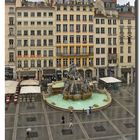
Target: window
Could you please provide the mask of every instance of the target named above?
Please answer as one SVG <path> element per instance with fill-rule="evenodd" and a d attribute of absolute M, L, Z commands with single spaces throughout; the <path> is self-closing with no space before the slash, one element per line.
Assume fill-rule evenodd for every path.
<path fill-rule="evenodd" d="M 53 22 L 51 21 L 48 22 L 49 25 L 53 25 Z"/>
<path fill-rule="evenodd" d="M 26 21 L 24 21 L 24 25 L 28 25 L 28 22 Z"/>
<path fill-rule="evenodd" d="M 35 67 L 35 60 L 31 60 L 31 67 Z"/>
<path fill-rule="evenodd" d="M 128 63 L 131 63 L 131 56 L 128 56 Z"/>
<path fill-rule="evenodd" d="M 83 11 L 86 11 L 86 7 L 83 7 Z"/>
<path fill-rule="evenodd" d="M 66 46 L 63 47 L 63 52 L 64 54 L 68 54 L 68 47 Z"/>
<path fill-rule="evenodd" d="M 93 36 L 91 35 L 89 35 L 89 43 L 93 43 L 94 41 L 93 40 Z"/>
<path fill-rule="evenodd" d="M 111 35 L 112 33 L 112 32 L 111 28 L 108 28 L 108 34 Z"/>
<path fill-rule="evenodd" d="M 35 56 L 35 51 L 33 50 L 31 50 L 31 56 Z"/>
<path fill-rule="evenodd" d="M 105 58 L 101 58 L 101 65 L 105 65 Z"/>
<path fill-rule="evenodd" d="M 14 35 L 14 29 L 13 28 L 9 28 L 9 35 Z"/>
<path fill-rule="evenodd" d="M 100 44 L 100 38 L 96 38 L 96 44 Z"/>
<path fill-rule="evenodd" d="M 48 36 L 49 35 L 53 35 L 53 30 L 49 30 Z"/>
<path fill-rule="evenodd" d="M 101 28 L 101 33 L 104 34 L 105 32 L 105 28 Z"/>
<path fill-rule="evenodd" d="M 75 9 L 78 11 L 80 11 L 80 7 L 79 6 Z"/>
<path fill-rule="evenodd" d="M 24 12 L 24 17 L 28 17 L 28 12 Z"/>
<path fill-rule="evenodd" d="M 63 15 L 63 21 L 67 21 L 67 15 Z"/>
<path fill-rule="evenodd" d="M 83 24 L 83 32 L 87 32 L 87 25 L 85 24 Z"/>
<path fill-rule="evenodd" d="M 47 40 L 45 38 L 43 41 L 43 46 L 47 46 Z"/>
<path fill-rule="evenodd" d="M 37 50 L 37 56 L 40 57 L 41 57 L 41 50 Z"/>
<path fill-rule="evenodd" d="M 74 58 L 70 58 L 70 65 L 73 64 L 74 64 Z"/>
<path fill-rule="evenodd" d="M 47 60 L 44 60 L 44 67 L 47 67 Z"/>
<path fill-rule="evenodd" d="M 108 53 L 111 54 L 112 54 L 112 48 L 108 48 Z"/>
<path fill-rule="evenodd" d="M 9 23 L 10 25 L 14 25 L 14 18 L 13 17 L 9 17 Z"/>
<path fill-rule="evenodd" d="M 113 19 L 113 24 L 116 25 L 116 19 Z"/>
<path fill-rule="evenodd" d="M 99 34 L 100 32 L 100 28 L 96 28 L 96 33 Z"/>
<path fill-rule="evenodd" d="M 63 32 L 67 32 L 67 24 L 63 24 Z"/>
<path fill-rule="evenodd" d="M 100 65 L 100 59 L 98 58 L 96 58 L 96 65 Z"/>
<path fill-rule="evenodd" d="M 113 48 L 113 54 L 116 54 L 117 52 L 117 48 Z"/>
<path fill-rule="evenodd" d="M 44 20 L 43 25 L 47 25 L 47 22 L 45 21 Z"/>
<path fill-rule="evenodd" d="M 21 11 L 20 13 L 19 11 L 17 14 L 18 17 L 21 17 L 22 15 Z"/>
<path fill-rule="evenodd" d="M 39 38 L 37 41 L 37 46 L 41 46 L 41 40 Z"/>
<path fill-rule="evenodd" d="M 24 56 L 28 56 L 28 51 L 24 51 Z"/>
<path fill-rule="evenodd" d="M 128 53 L 131 53 L 131 46 L 128 46 Z"/>
<path fill-rule="evenodd" d="M 105 20 L 103 19 L 101 19 L 101 24 L 105 24 Z"/>
<path fill-rule="evenodd" d="M 128 27 L 128 34 L 131 34 L 131 27 Z"/>
<path fill-rule="evenodd" d="M 112 45 L 112 38 L 108 38 L 108 45 Z"/>
<path fill-rule="evenodd" d="M 61 32 L 61 24 L 57 24 L 56 26 L 56 30 L 57 32 Z"/>
<path fill-rule="evenodd" d="M 83 46 L 82 51 L 83 54 L 87 54 L 87 47 L 85 46 Z"/>
<path fill-rule="evenodd" d="M 74 24 L 70 24 L 70 32 L 74 32 Z"/>
<path fill-rule="evenodd" d="M 74 47 L 72 46 L 70 46 L 70 54 L 74 54 Z"/>
<path fill-rule="evenodd" d="M 131 44 L 131 37 L 128 37 L 128 43 Z"/>
<path fill-rule="evenodd" d="M 35 35 L 35 31 L 33 30 L 32 29 L 30 35 Z"/>
<path fill-rule="evenodd" d="M 74 36 L 72 35 L 70 35 L 70 43 L 74 43 Z"/>
<path fill-rule="evenodd" d="M 21 56 L 22 54 L 22 52 L 20 51 L 18 51 L 18 56 Z"/>
<path fill-rule="evenodd" d="M 57 10 L 58 11 L 60 11 L 60 7 L 58 5 Z"/>
<path fill-rule="evenodd" d="M 31 46 L 35 46 L 35 40 L 31 40 L 30 43 Z"/>
<path fill-rule="evenodd" d="M 31 25 L 35 25 L 35 22 L 31 21 Z"/>
<path fill-rule="evenodd" d="M 45 13 L 44 11 L 43 16 L 46 17 L 47 15 L 46 11 Z"/>
<path fill-rule="evenodd" d="M 101 54 L 105 54 L 105 48 L 101 48 Z"/>
<path fill-rule="evenodd" d="M 57 21 L 60 21 L 61 20 L 61 16 L 59 15 L 57 15 L 56 18 Z"/>
<path fill-rule="evenodd" d="M 80 15 L 76 15 L 76 21 L 80 21 Z"/>
<path fill-rule="evenodd" d="M 89 32 L 93 32 L 93 25 L 89 25 Z"/>
<path fill-rule="evenodd" d="M 76 58 L 76 66 L 79 67 L 80 67 L 80 58 Z"/>
<path fill-rule="evenodd" d="M 83 43 L 87 43 L 87 35 L 83 35 Z"/>
<path fill-rule="evenodd" d="M 26 30 L 24 30 L 24 35 L 27 36 L 28 35 L 28 31 Z"/>
<path fill-rule="evenodd" d="M 24 46 L 28 46 L 28 40 L 24 40 Z"/>
<path fill-rule="evenodd" d="M 74 15 L 70 15 L 70 21 L 74 21 Z"/>
<path fill-rule="evenodd" d="M 93 66 L 93 58 L 89 58 L 89 66 Z"/>
<path fill-rule="evenodd" d="M 108 19 L 108 23 L 110 26 L 111 22 L 111 19 Z"/>
<path fill-rule="evenodd" d="M 43 35 L 47 35 L 47 31 L 45 29 L 43 32 Z"/>
<path fill-rule="evenodd" d="M 73 11 L 74 10 L 73 7 L 70 7 L 70 10 Z"/>
<path fill-rule="evenodd" d="M 120 63 L 123 63 L 123 56 L 120 56 Z"/>
<path fill-rule="evenodd" d="M 100 48 L 96 48 L 96 54 L 100 54 Z"/>
<path fill-rule="evenodd" d="M 101 44 L 105 44 L 105 38 L 101 38 Z"/>
<path fill-rule="evenodd" d="M 123 41 L 123 37 L 120 37 L 120 44 L 121 44 L 125 43 Z"/>
<path fill-rule="evenodd" d="M 37 60 L 37 67 L 41 67 L 41 60 Z"/>
<path fill-rule="evenodd" d="M 76 35 L 76 43 L 80 43 L 81 42 L 81 38 L 80 35 Z"/>
<path fill-rule="evenodd" d="M 9 62 L 14 62 L 14 54 L 15 53 L 11 52 L 9 54 Z"/>
<path fill-rule="evenodd" d="M 116 35 L 116 28 L 113 28 L 113 34 Z"/>
<path fill-rule="evenodd" d="M 80 24 L 77 24 L 76 27 L 76 32 L 80 32 L 81 29 L 79 28 L 81 27 Z"/>
<path fill-rule="evenodd" d="M 61 43 L 61 37 L 62 36 L 58 35 L 56 37 L 56 43 Z"/>
<path fill-rule="evenodd" d="M 13 39 L 9 39 L 9 45 L 13 45 L 14 41 Z"/>
<path fill-rule="evenodd" d="M 47 57 L 47 51 L 45 49 L 43 52 L 43 56 L 46 57 Z"/>
<path fill-rule="evenodd" d="M 68 59 L 63 59 L 63 66 L 66 67 L 68 66 Z"/>
<path fill-rule="evenodd" d="M 83 58 L 82 60 L 83 66 L 87 66 L 87 58 Z"/>
<path fill-rule="evenodd" d="M 96 24 L 100 24 L 100 20 L 98 19 L 96 19 Z"/>
<path fill-rule="evenodd" d="M 67 7 L 64 7 L 64 11 L 67 11 Z"/>
<path fill-rule="evenodd" d="M 31 12 L 31 17 L 35 17 L 35 13 L 33 12 Z"/>
<path fill-rule="evenodd" d="M 53 60 L 51 58 L 49 61 L 49 67 L 53 67 Z"/>
<path fill-rule="evenodd" d="M 21 60 L 18 60 L 18 68 L 21 68 L 22 67 L 22 63 Z"/>
<path fill-rule="evenodd" d="M 22 25 L 22 22 L 18 21 L 20 22 L 17 22 L 17 25 Z"/>
<path fill-rule="evenodd" d="M 61 59 L 57 59 L 56 61 L 56 65 L 57 67 L 61 67 Z"/>
<path fill-rule="evenodd" d="M 24 67 L 27 68 L 28 66 L 28 60 L 25 60 L 24 63 Z"/>
<path fill-rule="evenodd" d="M 18 47 L 22 46 L 22 41 L 21 40 L 17 40 L 17 46 L 20 46 Z"/>
<path fill-rule="evenodd" d="M 93 55 L 93 46 L 89 46 L 89 54 L 92 55 Z"/>
<path fill-rule="evenodd" d="M 67 35 L 64 35 L 63 38 L 63 43 L 68 43 L 67 39 Z"/>
<path fill-rule="evenodd" d="M 49 39 L 49 45 L 52 46 L 53 46 L 53 39 Z"/>
<path fill-rule="evenodd" d="M 41 17 L 41 12 L 37 12 L 37 17 Z"/>
<path fill-rule="evenodd" d="M 131 19 L 128 19 L 128 24 L 131 24 Z"/>
<path fill-rule="evenodd" d="M 53 15 L 53 13 L 51 12 L 49 12 L 49 17 L 52 17 Z"/>
<path fill-rule="evenodd" d="M 89 15 L 89 21 L 93 21 L 93 16 L 91 15 Z"/>
<path fill-rule="evenodd" d="M 56 49 L 56 53 L 57 55 L 61 54 L 61 47 L 57 47 Z"/>
<path fill-rule="evenodd" d="M 83 21 L 87 21 L 87 16 L 85 15 L 83 15 Z"/>
<path fill-rule="evenodd" d="M 76 49 L 76 54 L 80 54 L 80 46 L 77 46 Z"/>
<path fill-rule="evenodd" d="M 123 53 L 123 47 L 121 45 L 120 49 L 120 53 Z"/>
<path fill-rule="evenodd" d="M 121 19 L 120 22 L 120 24 L 123 24 L 123 19 Z"/>
<path fill-rule="evenodd" d="M 116 45 L 116 38 L 113 38 L 113 45 Z"/>
<path fill-rule="evenodd" d="M 41 21 L 40 23 L 38 20 L 37 25 L 41 25 Z"/>

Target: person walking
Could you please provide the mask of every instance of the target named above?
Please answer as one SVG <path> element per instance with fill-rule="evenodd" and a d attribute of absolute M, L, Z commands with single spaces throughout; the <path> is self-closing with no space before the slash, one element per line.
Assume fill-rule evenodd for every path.
<path fill-rule="evenodd" d="M 87 109 L 87 117 L 89 114 L 89 109 Z"/>
<path fill-rule="evenodd" d="M 69 128 L 72 128 L 73 124 L 71 121 L 69 124 Z"/>

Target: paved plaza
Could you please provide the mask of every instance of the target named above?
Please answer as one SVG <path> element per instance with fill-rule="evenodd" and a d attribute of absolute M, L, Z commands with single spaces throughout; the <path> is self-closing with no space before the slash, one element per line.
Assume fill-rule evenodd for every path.
<path fill-rule="evenodd" d="M 112 90 L 110 91 L 113 98 L 112 104 L 108 108 L 95 112 L 93 112 L 89 115 L 86 114 L 86 112 L 73 112 L 73 126 L 70 130 L 69 128 L 70 116 L 70 112 L 64 112 L 54 109 L 50 107 L 41 99 L 35 99 L 35 101 L 31 103 L 23 102 L 19 102 L 16 106 L 14 103 L 10 103 L 5 109 L 6 110 L 5 121 L 5 140 L 135 140 L 135 89 L 134 85 L 130 86 L 123 86 L 118 89 L 120 90 L 114 91 Z M 31 128 L 32 130 L 30 139 L 26 137 L 26 128 Z M 62 124 L 61 121 L 62 116 L 66 117 L 65 118 L 65 124 Z"/>

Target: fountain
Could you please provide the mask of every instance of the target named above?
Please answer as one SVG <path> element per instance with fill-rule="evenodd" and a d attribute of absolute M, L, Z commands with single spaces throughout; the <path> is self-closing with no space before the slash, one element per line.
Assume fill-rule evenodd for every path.
<path fill-rule="evenodd" d="M 62 80 L 64 81 L 60 81 L 52 82 L 52 83 L 48 85 L 48 94 L 44 95 L 43 97 L 45 101 L 46 101 L 48 105 L 54 108 L 64 110 L 71 110 L 82 111 L 84 108 L 84 110 L 89 109 L 89 107 L 94 111 L 102 108 L 107 106 L 111 104 L 112 99 L 110 94 L 106 89 L 102 90 L 101 90 L 94 86 L 94 89 L 93 87 L 89 82 L 88 80 L 83 78 L 80 74 L 76 68 L 76 67 L 73 63 L 69 68 L 69 70 L 66 79 Z"/>

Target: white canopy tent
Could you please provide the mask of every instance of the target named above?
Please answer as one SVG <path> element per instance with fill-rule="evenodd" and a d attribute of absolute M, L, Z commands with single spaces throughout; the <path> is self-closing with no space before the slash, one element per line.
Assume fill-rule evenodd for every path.
<path fill-rule="evenodd" d="M 24 94 L 33 93 L 39 93 L 37 94 L 41 93 L 41 91 L 40 86 L 23 86 L 22 88 L 21 86 L 20 94 Z"/>
<path fill-rule="evenodd" d="M 102 77 L 104 78 L 100 78 L 100 80 L 108 84 L 119 83 L 123 82 L 122 81 L 113 77 Z"/>
<path fill-rule="evenodd" d="M 22 86 L 38 86 L 39 85 L 39 81 L 30 79 L 28 80 L 24 80 L 19 84 Z"/>
<path fill-rule="evenodd" d="M 18 83 L 17 81 L 6 80 L 8 81 L 5 81 L 5 94 L 12 94 L 16 93 L 16 90 Z"/>

